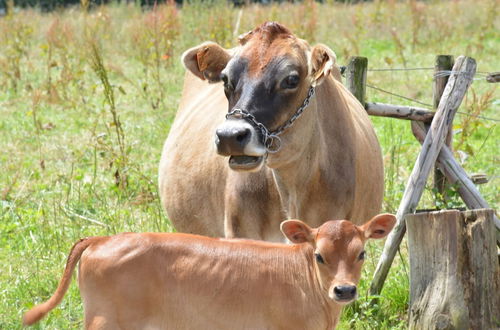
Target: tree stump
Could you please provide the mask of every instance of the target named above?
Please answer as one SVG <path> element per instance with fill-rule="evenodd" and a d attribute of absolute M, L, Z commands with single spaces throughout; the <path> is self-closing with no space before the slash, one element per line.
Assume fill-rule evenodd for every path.
<path fill-rule="evenodd" d="M 481 209 L 461 212 L 450 210 L 407 215 L 406 220 L 407 225 L 410 263 L 410 312 L 409 329 L 500 329 L 500 269 L 497 257 L 495 230 L 493 222 L 493 209 Z"/>

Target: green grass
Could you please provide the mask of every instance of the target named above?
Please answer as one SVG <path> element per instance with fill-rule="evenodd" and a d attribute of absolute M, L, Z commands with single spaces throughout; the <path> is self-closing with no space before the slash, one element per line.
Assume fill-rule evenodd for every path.
<path fill-rule="evenodd" d="M 166 5 L 145 12 L 133 5 L 112 5 L 97 8 L 87 13 L 75 8 L 48 14 L 26 9 L 0 20 L 0 245 L 0 329 L 19 329 L 22 313 L 35 304 L 48 298 L 57 285 L 70 247 L 79 237 L 112 234 L 125 231 L 172 231 L 160 205 L 157 188 L 157 168 L 162 147 L 175 113 L 181 92 L 183 72 L 179 57 L 183 50 L 205 40 L 215 40 L 227 47 L 235 45 L 234 28 L 239 9 L 227 6 L 225 1 L 215 1 L 210 4 L 196 2 L 179 9 Z M 331 3 L 320 4 L 309 1 L 303 3 L 244 7 L 238 35 L 267 20 L 279 20 L 308 41 L 326 43 L 337 53 L 341 65 L 352 55 L 368 56 L 370 68 L 432 67 L 437 54 L 467 55 L 476 58 L 479 72 L 498 71 L 499 27 L 497 1 L 468 1 L 451 2 L 436 1 L 397 3 L 393 1 L 350 5 Z M 364 271 L 359 301 L 345 310 L 340 329 L 404 328 L 407 316 L 409 286 L 406 244 L 403 240 L 401 256 L 397 256 L 377 306 L 370 306 L 367 290 L 384 242 L 371 243 Z M 454 123 L 456 151 L 468 153 L 464 166 L 469 173 L 480 172 L 487 173 L 491 181 L 479 188 L 492 207 L 498 208 L 499 131 L 495 122 L 457 115 Z M 395 212 L 410 173 L 420 146 L 411 134 L 409 122 L 383 118 L 372 118 L 383 149 L 386 172 L 385 211 Z M 368 72 L 369 84 L 432 104 L 432 71 Z M 72 285 L 62 304 L 35 328 L 59 329 L 82 328 L 82 308 L 77 286 Z M 494 85 L 477 79 L 460 110 L 498 119 L 499 97 Z M 410 103 L 368 88 L 368 100 L 398 104 Z M 436 204 L 430 180 L 419 207 L 432 208 Z M 455 196 L 449 206 L 462 205 Z M 102 59 L 102 65 L 96 66 L 96 55 Z"/>

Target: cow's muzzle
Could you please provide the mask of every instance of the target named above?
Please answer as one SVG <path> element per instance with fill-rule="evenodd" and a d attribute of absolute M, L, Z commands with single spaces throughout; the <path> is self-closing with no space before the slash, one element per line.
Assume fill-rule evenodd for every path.
<path fill-rule="evenodd" d="M 241 171 L 254 171 L 259 169 L 263 162 L 266 151 L 266 147 L 262 145 L 259 133 L 253 126 L 246 121 L 241 119 L 228 119 L 216 129 L 215 143 L 218 154 L 225 156 L 229 156 L 229 165 L 231 169 Z"/>
<path fill-rule="evenodd" d="M 235 155 L 237 156 L 241 156 L 245 155 L 244 150 L 250 139 L 252 133 L 250 128 L 243 126 L 233 126 L 223 125 L 216 130 L 216 141 L 217 151 L 220 155 L 227 156 Z"/>

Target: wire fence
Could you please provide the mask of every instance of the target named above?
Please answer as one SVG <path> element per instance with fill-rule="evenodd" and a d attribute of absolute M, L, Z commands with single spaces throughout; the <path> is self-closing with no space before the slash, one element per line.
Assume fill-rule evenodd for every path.
<path fill-rule="evenodd" d="M 388 91 L 374 85 L 366 84 L 366 87 L 373 89 L 386 94 L 428 107 L 432 110 L 433 105 L 421 101 L 416 99 L 395 93 Z M 368 69 L 367 72 L 382 72 L 405 71 L 420 71 L 435 70 L 435 67 L 418 67 L 416 68 L 382 68 Z M 500 122 L 500 119 L 493 118 L 480 115 L 477 115 L 459 111 L 456 112 L 460 115 L 472 117 L 495 122 Z M 459 73 L 458 71 L 446 70 L 442 70 L 434 73 L 433 77 L 435 78 L 449 76 L 449 75 Z M 487 77 L 493 74 L 489 72 L 478 71 L 474 74 L 479 77 L 472 78 L 476 81 L 481 80 L 486 81 Z M 341 70 L 342 75 L 345 71 L 346 67 L 342 65 Z"/>
<path fill-rule="evenodd" d="M 366 70 L 368 71 L 378 72 L 399 71 L 411 71 L 428 70 L 432 70 L 435 68 L 431 67 L 424 67 L 420 68 L 386 68 L 370 69 Z"/>
<path fill-rule="evenodd" d="M 432 108 L 433 107 L 431 104 L 425 103 L 415 99 L 401 95 L 384 90 L 378 87 L 367 84 L 365 85 L 370 88 L 393 96 L 413 102 L 422 105 Z M 477 115 L 459 111 L 456 111 L 456 113 L 463 116 L 467 116 L 481 119 L 496 122 L 500 122 L 500 119 L 497 119 L 480 115 Z"/>

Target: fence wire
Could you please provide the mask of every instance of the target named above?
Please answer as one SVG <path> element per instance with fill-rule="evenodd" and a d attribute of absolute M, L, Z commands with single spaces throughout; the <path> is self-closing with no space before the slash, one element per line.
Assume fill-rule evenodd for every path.
<path fill-rule="evenodd" d="M 410 101 L 416 103 L 432 108 L 432 105 L 427 103 L 425 103 L 415 99 L 401 95 L 391 92 L 388 91 L 372 85 L 366 84 L 367 87 L 377 90 L 384 93 Z"/>
<path fill-rule="evenodd" d="M 368 72 L 381 72 L 414 71 L 426 71 L 435 70 L 435 67 L 419 67 L 417 68 L 383 68 L 367 69 Z M 453 73 L 460 73 L 456 71 L 446 70 L 441 70 L 443 71 L 438 71 L 434 73 L 434 77 L 442 77 L 451 75 Z M 476 71 L 475 75 L 482 76 L 472 79 L 477 81 L 480 80 L 486 80 L 486 77 L 492 72 Z M 341 74 L 345 71 L 346 66 L 341 66 Z"/>
<path fill-rule="evenodd" d="M 416 99 L 405 96 L 388 91 L 376 86 L 366 84 L 366 86 L 372 89 L 412 102 L 422 105 L 426 106 L 432 109 L 433 107 L 431 104 L 420 101 Z M 434 67 L 421 67 L 419 68 L 383 68 L 369 69 L 366 71 L 372 72 L 376 72 L 405 71 L 434 70 Z M 470 114 L 465 112 L 457 111 L 457 114 L 481 119 L 496 122 L 500 122 L 500 119 L 493 118 L 480 115 L 476 115 Z M 457 74 L 461 72 L 449 70 L 442 70 L 434 73 L 433 77 L 435 78 L 448 76 L 455 73 Z M 482 77 L 473 78 L 473 80 L 486 80 L 486 77 L 492 73 L 480 71 L 476 71 L 475 75 Z M 346 68 L 344 65 L 341 69 L 341 73 L 343 74 Z"/>
<path fill-rule="evenodd" d="M 384 68 L 368 69 L 367 71 L 379 72 L 390 71 L 411 71 L 428 70 L 432 70 L 435 68 L 431 67 L 422 67 L 420 68 Z"/>
<path fill-rule="evenodd" d="M 403 99 L 416 103 L 426 106 L 432 109 L 433 107 L 431 104 L 422 102 L 418 100 L 405 96 L 390 92 L 373 85 L 366 84 L 367 87 L 371 88 L 390 95 Z M 457 111 L 456 113 L 461 115 L 466 116 L 472 117 L 495 122 L 500 122 L 500 120 L 495 118 L 487 117 L 481 115 L 477 115 L 471 114 L 465 112 Z"/>

